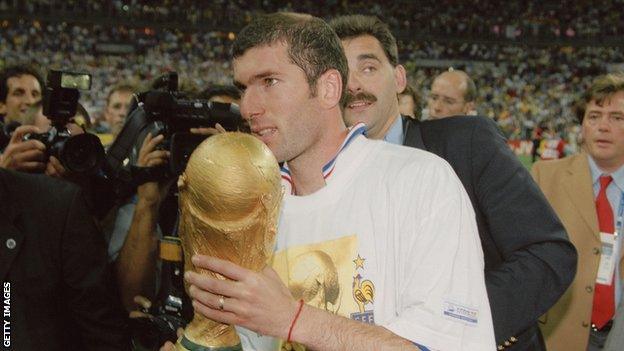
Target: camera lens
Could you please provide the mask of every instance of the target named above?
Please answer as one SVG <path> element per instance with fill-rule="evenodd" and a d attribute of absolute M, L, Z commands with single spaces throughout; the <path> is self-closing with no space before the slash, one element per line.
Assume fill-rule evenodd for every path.
<path fill-rule="evenodd" d="M 58 154 L 60 162 L 70 171 L 84 173 L 94 173 L 98 171 L 104 158 L 104 150 L 99 139 L 95 135 L 86 133 L 73 136 L 69 138 L 60 146 Z"/>

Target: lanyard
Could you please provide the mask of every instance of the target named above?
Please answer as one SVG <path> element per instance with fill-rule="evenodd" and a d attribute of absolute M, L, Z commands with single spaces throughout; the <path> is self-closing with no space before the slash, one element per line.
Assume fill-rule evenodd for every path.
<path fill-rule="evenodd" d="M 621 194 L 619 207 L 617 217 L 616 223 L 615 234 L 616 236 L 620 234 L 622 234 L 623 221 L 624 207 L 624 191 L 622 191 Z"/>

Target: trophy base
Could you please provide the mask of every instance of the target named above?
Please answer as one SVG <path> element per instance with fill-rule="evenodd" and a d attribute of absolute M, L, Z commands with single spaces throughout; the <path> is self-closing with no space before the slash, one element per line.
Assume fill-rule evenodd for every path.
<path fill-rule="evenodd" d="M 180 351 L 243 351 L 242 347 L 240 343 L 236 345 L 232 346 L 206 346 L 197 344 L 193 342 L 186 338 L 186 336 L 182 336 L 182 338 L 178 341 L 176 345 L 176 349 Z"/>

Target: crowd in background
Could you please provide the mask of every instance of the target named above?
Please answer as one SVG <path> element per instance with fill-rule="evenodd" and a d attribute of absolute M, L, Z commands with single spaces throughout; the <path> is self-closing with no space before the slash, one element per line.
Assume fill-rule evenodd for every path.
<path fill-rule="evenodd" d="M 434 76 L 451 66 L 465 70 L 476 83 L 479 92 L 477 101 L 478 113 L 495 119 L 510 139 L 529 139 L 531 131 L 538 125 L 546 125 L 564 135 L 575 122 L 573 104 L 595 75 L 608 71 L 609 65 L 624 62 L 622 46 L 545 46 L 523 45 L 521 40 L 477 41 L 454 41 L 449 39 L 467 36 L 486 38 L 494 36 L 517 39 L 526 34 L 544 38 L 563 36 L 594 37 L 599 44 L 601 37 L 623 34 L 623 25 L 617 18 L 617 8 L 624 6 L 624 1 L 604 1 L 600 7 L 593 2 L 583 1 L 512 3 L 501 6 L 491 0 L 457 4 L 448 1 L 428 2 L 396 2 L 384 7 L 373 1 L 325 1 L 321 7 L 314 1 L 220 1 L 204 2 L 182 1 L 66 1 L 44 0 L 21 3 L 16 1 L 2 0 L 0 6 L 2 10 L 41 16 L 65 13 L 99 15 L 103 18 L 127 18 L 133 21 L 144 20 L 155 23 L 195 23 L 206 29 L 181 30 L 158 26 L 144 27 L 105 23 L 73 23 L 36 20 L 4 20 L 0 28 L 0 66 L 27 60 L 43 68 L 53 67 L 90 72 L 93 76 L 93 88 L 84 94 L 82 101 L 95 119 L 103 109 L 108 88 L 120 82 L 128 82 L 141 87 L 165 72 L 173 70 L 178 71 L 187 90 L 199 91 L 211 84 L 224 84 L 230 81 L 229 49 L 237 28 L 245 24 L 254 13 L 281 10 L 302 11 L 326 18 L 347 12 L 376 14 L 390 24 L 401 40 L 399 44 L 401 61 L 406 66 L 410 82 L 424 99 Z M 99 45 L 112 43 L 130 46 L 130 52 L 112 54 L 98 49 Z M 417 40 L 428 33 L 435 39 Z M 484 15 L 488 13 L 498 13 L 495 17 Z"/>
<path fill-rule="evenodd" d="M 210 26 L 221 25 L 240 27 L 248 23 L 253 15 L 260 12 L 268 13 L 285 10 L 294 10 L 325 18 L 352 13 L 370 14 L 380 16 L 390 25 L 399 30 L 405 29 L 438 34 L 518 38 L 530 36 L 573 37 L 615 36 L 624 34 L 624 25 L 619 19 L 618 7 L 624 3 L 620 0 L 580 1 L 573 0 L 530 2 L 507 2 L 502 7 L 499 1 L 479 0 L 468 2 L 458 2 L 449 0 L 435 1 L 395 1 L 385 4 L 372 0 L 351 1 L 347 0 L 329 0 L 320 2 L 310 0 L 298 1 L 270 0 L 197 1 L 183 0 L 179 1 L 165 0 L 156 1 L 136 0 L 79 1 L 75 0 L 39 0 L 24 2 L 13 0 L 1 0 L 0 10 L 16 10 L 22 13 L 35 14 L 79 13 L 108 18 L 123 17 L 160 23 L 176 22 Z"/>
<path fill-rule="evenodd" d="M 0 74 L 6 91 L 2 94 L 0 139 L 5 146 L 0 157 L 0 184 L 5 169 L 46 175 L 36 187 L 24 183 L 31 206 L 58 207 L 36 199 L 53 197 L 36 189 L 56 189 L 49 177 L 66 179 L 79 185 L 87 201 L 73 201 L 71 192 L 58 191 L 58 203 L 70 203 L 73 207 L 59 209 L 83 218 L 97 217 L 97 227 L 83 228 L 73 223 L 63 227 L 89 234 L 75 240 L 45 239 L 100 250 L 99 255 L 71 247 L 43 245 L 63 257 L 62 266 L 52 265 L 52 281 L 61 273 L 74 273 L 65 267 L 98 256 L 93 282 L 119 294 L 70 291 L 60 303 L 39 302 L 58 307 L 65 303 L 102 309 L 84 314 L 103 321 L 98 315 L 109 313 L 111 334 L 117 331 L 118 339 L 96 329 L 89 344 L 124 343 L 129 333 L 142 347 L 156 349 L 166 340 L 175 340 L 176 328 L 191 320 L 192 309 L 182 283 L 182 249 L 170 237 L 185 220 L 177 206 L 186 176 L 178 184 L 176 170 L 195 146 L 177 141 L 199 141 L 223 128 L 189 128 L 180 117 L 186 113 L 196 121 L 198 104 L 176 106 L 170 94 L 142 94 L 144 106 L 128 117 L 135 93 L 166 86 L 163 76 L 174 71 L 180 75 L 180 89 L 188 98 L 240 103 L 248 124 L 216 105 L 202 105 L 202 122 L 223 113 L 232 130 L 251 130 L 271 148 L 283 127 L 255 122 L 250 99 L 255 91 L 261 118 L 277 118 L 282 109 L 290 112 L 284 123 L 295 126 L 294 138 L 331 132 L 330 117 L 344 132 L 344 122 L 355 125 L 349 133 L 364 132 L 368 138 L 427 149 L 446 159 L 461 180 L 472 203 L 477 226 L 459 236 L 479 234 L 483 250 L 475 250 L 474 260 L 485 264 L 485 284 L 478 283 L 481 299 L 491 305 L 493 332 L 499 350 L 523 340 L 543 345 L 536 321 L 566 289 L 575 274 L 577 254 L 564 229 L 522 164 L 578 154 L 581 145 L 591 154 L 593 148 L 615 150 L 614 157 L 621 161 L 622 109 L 610 112 L 611 101 L 622 101 L 624 77 L 604 73 L 624 69 L 624 44 L 611 45 L 624 31 L 617 15 L 624 0 L 597 3 L 564 1 L 506 5 L 484 0 L 459 5 L 447 0 L 431 3 L 400 1 L 385 6 L 373 1 L 225 1 L 204 2 L 163 0 L 149 1 L 0 0 Z M 308 32 L 296 45 L 287 42 L 287 48 L 315 54 L 300 67 L 303 71 L 333 56 L 332 67 L 348 80 L 346 100 L 335 94 L 330 108 L 295 110 L 311 96 L 292 89 L 273 89 L 273 82 L 281 83 L 283 72 L 269 61 L 292 60 L 277 43 L 253 45 L 235 60 L 239 85 L 232 85 L 232 46 L 286 23 L 301 16 L 273 15 L 281 20 L 239 31 L 255 14 L 278 11 L 306 12 L 326 19 L 352 12 L 377 15 L 389 24 L 399 39 L 398 54 L 394 37 L 384 25 L 378 34 L 365 30 L 353 36 L 352 25 L 380 22 L 376 17 L 341 16 L 313 41 Z M 69 94 L 59 101 L 54 93 L 68 93 L 51 80 L 46 87 L 39 73 L 52 69 L 91 73 L 91 89 L 84 91 L 75 112 L 69 105 Z M 599 331 L 605 339 L 611 329 L 610 321 L 588 325 L 589 312 L 584 310 L 582 341 Z M 49 218 L 41 216 L 29 235 L 41 230 L 67 237 L 52 221 L 65 218 L 51 211 Z M 18 334 L 18 343 L 66 340 L 67 328 L 37 338 Z M 616 93 L 604 97 L 594 94 L 586 101 L 581 97 L 611 78 Z M 24 292 L 40 294 L 17 280 L 18 304 L 34 299 Z M 579 291 L 589 293 L 579 305 L 589 306 L 593 287 L 580 279 L 574 281 Z M 30 267 L 38 264 L 34 250 L 13 267 Z M 414 177 L 382 167 L 379 178 L 401 173 L 411 190 Z M 600 249 L 592 242 L 578 257 L 597 257 Z M 311 116 L 318 118 L 313 134 L 298 122 Z M 607 306 L 606 317 L 615 316 L 612 298 L 593 305 Z M 523 294 L 528 308 L 507 308 Z M 35 326 L 40 308 L 33 308 L 27 318 Z M 40 330 L 21 319 L 14 323 L 33 331 Z M 599 135 L 611 127 L 617 132 L 612 139 Z M 101 230 L 105 239 L 90 246 L 90 236 L 97 239 Z M 13 250 L 18 243 L 9 237 L 5 250 Z M 313 85 L 299 73 L 292 82 L 306 83 Z M 218 310 L 225 311 L 225 296 L 220 294 Z M 306 300 L 302 298 L 290 332 Z M 288 154 L 275 156 L 296 165 Z M 379 207 L 376 197 L 372 198 L 370 212 Z M 513 280 L 523 288 L 497 282 Z M 96 160 L 107 153 L 104 168 Z M 408 169 L 397 157 L 397 170 Z M 331 139 L 311 139 L 326 146 Z M 480 279 L 483 269 L 475 269 L 473 276 Z M 93 300 L 80 303 L 73 295 Z M 520 224 L 510 229 L 509 218 Z M 501 271 L 511 274 L 510 279 L 498 275 Z M 515 267 L 523 266 L 522 280 Z M 247 87 L 243 97 L 237 86 Z M 37 270 L 50 271 L 44 263 Z M 44 320 L 45 325 L 62 324 Z M 499 128 L 508 139 L 500 138 Z"/>

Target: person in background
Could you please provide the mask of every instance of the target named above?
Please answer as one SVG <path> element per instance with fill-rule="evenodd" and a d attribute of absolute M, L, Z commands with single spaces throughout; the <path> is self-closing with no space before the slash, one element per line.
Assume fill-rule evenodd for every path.
<path fill-rule="evenodd" d="M 430 92 L 427 99 L 428 103 L 428 111 L 430 119 L 439 119 L 453 116 L 468 115 L 476 115 L 476 109 L 475 102 L 477 95 L 476 85 L 473 80 L 462 70 L 451 69 L 442 73 L 435 78 L 432 83 Z"/>
<path fill-rule="evenodd" d="M 614 316 L 619 312 L 616 307 L 622 299 L 622 280 L 624 272 L 624 261 L 622 257 L 622 215 L 624 205 L 624 73 L 614 73 L 597 77 L 586 92 L 582 100 L 584 112 L 580 120 L 585 152 L 558 160 L 540 161 L 534 164 L 531 171 L 536 181 L 559 216 L 579 254 L 578 272 L 570 288 L 559 301 L 545 315 L 541 326 L 549 350 L 557 351 L 562 350 L 570 351 L 601 350 L 611 331 Z"/>
<path fill-rule="evenodd" d="M 399 63 L 396 40 L 386 25 L 375 17 L 355 15 L 335 18 L 330 23 L 341 39 L 349 63 L 348 104 L 345 110 L 345 120 L 349 126 L 362 120 L 367 124 L 370 138 L 383 139 L 392 143 L 416 147 L 432 152 L 448 161 L 459 177 L 469 196 L 475 212 L 485 261 L 485 280 L 492 311 L 498 349 L 525 350 L 544 350 L 543 340 L 537 326 L 537 320 L 563 293 L 573 279 L 577 254 L 568 239 L 563 227 L 526 170 L 511 151 L 494 123 L 487 118 L 475 116 L 461 116 L 434 120 L 418 121 L 400 114 L 398 101 L 395 92 L 400 92 L 405 84 L 404 71 Z M 375 133 L 379 126 L 387 126 L 384 134 Z"/>

